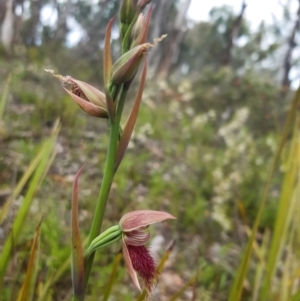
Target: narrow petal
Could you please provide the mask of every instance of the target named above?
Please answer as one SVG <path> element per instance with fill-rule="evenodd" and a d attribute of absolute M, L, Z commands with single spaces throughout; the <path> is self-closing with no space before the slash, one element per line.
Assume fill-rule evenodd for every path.
<path fill-rule="evenodd" d="M 87 98 L 88 100 L 94 104 L 103 108 L 106 108 L 106 98 L 104 93 L 92 86 L 82 81 L 71 78 L 73 77 L 68 76 L 67 78 L 69 82 L 70 81 L 76 83 L 80 88 Z"/>
<path fill-rule="evenodd" d="M 136 287 L 141 291 L 141 288 L 138 279 L 137 274 L 133 267 L 130 255 L 129 254 L 127 246 L 125 242 L 123 240 L 123 254 L 125 262 L 126 265 L 133 282 Z"/>
<path fill-rule="evenodd" d="M 124 239 L 127 245 L 140 246 L 144 245 L 149 241 L 150 237 L 150 233 L 136 230 L 129 232 L 125 235 Z"/>
<path fill-rule="evenodd" d="M 139 228 L 148 226 L 148 225 L 159 222 L 169 219 L 176 219 L 176 218 L 168 213 L 160 211 L 144 210 L 136 210 L 138 211 L 133 211 L 126 214 L 122 217 L 119 223 L 123 232 L 128 232 L 139 229 Z"/>
<path fill-rule="evenodd" d="M 157 277 L 158 273 L 157 274 L 155 263 L 153 258 L 150 254 L 148 250 L 145 246 L 135 246 L 127 245 L 127 250 L 129 254 L 131 263 L 133 268 L 140 277 L 141 278 L 146 289 L 150 294 L 157 281 Z"/>
<path fill-rule="evenodd" d="M 142 45 L 142 43 L 146 43 L 147 39 L 149 25 L 152 15 L 153 11 L 153 7 L 151 6 L 148 12 L 145 20 L 144 29 L 142 32 L 141 40 L 139 41 Z"/>
<path fill-rule="evenodd" d="M 74 94 L 68 90 L 64 88 L 66 92 L 70 95 L 85 112 L 92 116 L 102 118 L 108 118 L 108 114 L 106 110 L 105 109 L 95 105 L 93 103 L 89 102 L 82 98 Z"/>

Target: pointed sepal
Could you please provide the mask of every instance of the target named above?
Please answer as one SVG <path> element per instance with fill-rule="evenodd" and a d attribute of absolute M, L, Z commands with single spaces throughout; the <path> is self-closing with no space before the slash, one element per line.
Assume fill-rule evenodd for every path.
<path fill-rule="evenodd" d="M 104 82 L 106 98 L 106 103 L 109 116 L 111 120 L 113 120 L 115 112 L 115 108 L 112 97 L 111 97 L 109 89 L 111 75 L 112 67 L 111 44 L 110 46 L 111 32 L 112 28 L 115 17 L 109 21 L 109 22 L 106 28 L 104 46 L 103 62 L 104 70 L 103 72 L 104 76 Z"/>
<path fill-rule="evenodd" d="M 147 42 L 147 38 L 149 26 L 153 10 L 153 7 L 151 7 L 148 12 L 145 18 L 143 15 L 140 16 L 135 25 L 132 31 L 132 39 L 131 46 L 129 47 L 133 48 L 139 45 L 143 44 Z M 135 31 L 135 26 L 137 27 L 136 30 Z M 138 26 L 140 26 L 140 30 L 138 27 Z"/>
<path fill-rule="evenodd" d="M 119 223 L 121 228 L 123 232 L 130 232 L 136 230 L 145 228 L 152 224 L 160 222 L 169 219 L 176 219 L 175 217 L 170 214 L 166 212 L 149 210 L 136 210 L 138 211 L 133 211 L 126 214 L 122 217 Z"/>

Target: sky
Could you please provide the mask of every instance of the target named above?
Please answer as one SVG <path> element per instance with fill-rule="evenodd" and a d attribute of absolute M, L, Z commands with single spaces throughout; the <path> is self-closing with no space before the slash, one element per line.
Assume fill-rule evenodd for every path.
<path fill-rule="evenodd" d="M 245 0 L 247 7 L 245 11 L 245 18 L 251 22 L 251 26 L 256 27 L 259 25 L 262 20 L 264 20 L 268 23 L 272 21 L 272 14 L 279 18 L 282 16 L 282 8 L 279 0 Z M 192 0 L 188 13 L 188 16 L 195 21 L 200 20 L 208 20 L 209 12 L 212 7 L 217 6 L 221 6 L 225 4 L 233 7 L 235 12 L 239 13 L 242 4 L 242 0 L 211 0 L 207 1 L 197 0 Z M 298 4 L 298 0 L 290 0 L 290 5 L 292 12 L 294 9 L 296 15 L 297 8 Z M 289 0 L 281 0 L 282 3 L 287 3 Z"/>
<path fill-rule="evenodd" d="M 298 0 L 245 0 L 247 7 L 245 11 L 245 17 L 250 23 L 252 28 L 257 28 L 257 27 L 263 19 L 268 23 L 272 23 L 272 14 L 281 20 L 283 10 L 280 4 L 280 1 L 284 3 L 290 3 L 290 11 L 295 11 L 295 17 L 298 5 Z M 195 21 L 204 21 L 209 19 L 209 11 L 214 7 L 225 5 L 232 6 L 237 14 L 241 11 L 242 0 L 192 0 L 188 13 L 189 18 Z M 42 14 L 43 23 L 51 25 L 55 23 L 57 18 L 57 14 L 50 5 L 44 7 Z M 69 39 L 72 43 L 70 44 L 76 44 L 84 33 L 72 18 L 67 22 L 71 24 L 73 29 Z"/>
<path fill-rule="evenodd" d="M 283 13 L 283 7 L 279 3 L 289 4 L 289 9 L 292 19 L 296 18 L 296 14 L 298 7 L 298 0 L 245 0 L 247 6 L 245 12 L 245 18 L 249 22 L 252 29 L 256 29 L 263 19 L 268 24 L 275 22 L 272 17 L 272 16 L 282 21 Z M 225 5 L 232 6 L 237 15 L 241 11 L 242 0 L 192 0 L 191 4 L 188 11 L 188 16 L 191 20 L 198 21 L 205 21 L 209 19 L 209 11 L 214 7 Z M 73 18 L 68 18 L 68 25 L 74 29 L 69 33 L 68 44 L 70 46 L 77 44 L 80 39 L 84 34 L 82 29 Z M 57 18 L 57 13 L 50 4 L 44 7 L 42 14 L 43 23 L 50 25 L 55 23 Z M 298 70 L 295 75 L 295 70 L 292 70 L 294 75 L 293 78 L 299 81 L 300 73 Z M 59 0 L 63 2 L 67 0 Z"/>

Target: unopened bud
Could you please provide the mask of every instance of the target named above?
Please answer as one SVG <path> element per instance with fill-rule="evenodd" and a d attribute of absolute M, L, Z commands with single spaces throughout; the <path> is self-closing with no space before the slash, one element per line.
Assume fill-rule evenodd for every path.
<path fill-rule="evenodd" d="M 112 69 L 112 73 L 111 82 L 116 85 L 118 85 L 126 83 L 133 79 L 133 78 L 137 72 L 140 65 L 147 51 L 152 45 L 148 43 L 147 43 L 140 45 L 133 48 L 120 57 L 113 66 Z"/>
<path fill-rule="evenodd" d="M 146 16 L 146 18 L 141 12 L 132 30 L 131 35 L 131 41 L 130 48 L 133 48 L 139 45 L 146 43 L 149 25 L 151 19 L 152 13 L 152 8 L 150 8 Z"/>
<path fill-rule="evenodd" d="M 136 11 L 134 2 L 132 1 L 134 0 L 122 0 L 122 2 L 120 8 L 120 22 L 123 23 L 127 24 L 129 25 L 131 23 L 135 16 Z"/>
<path fill-rule="evenodd" d="M 136 12 L 135 3 L 132 1 L 134 0 L 122 0 L 122 2 L 120 8 L 119 16 L 120 20 L 120 25 L 121 33 L 122 37 L 124 37 L 132 21 L 134 20 Z"/>
<path fill-rule="evenodd" d="M 137 20 L 134 25 L 131 31 L 131 41 L 133 41 L 137 39 L 141 32 L 143 28 L 144 22 L 144 17 L 142 13 L 140 13 Z"/>
<path fill-rule="evenodd" d="M 97 250 L 103 248 L 112 244 L 115 242 L 119 241 L 122 237 L 122 231 L 119 225 L 116 225 L 111 227 L 102 233 L 92 241 L 86 252 L 84 256 L 86 260 L 87 258 Z"/>

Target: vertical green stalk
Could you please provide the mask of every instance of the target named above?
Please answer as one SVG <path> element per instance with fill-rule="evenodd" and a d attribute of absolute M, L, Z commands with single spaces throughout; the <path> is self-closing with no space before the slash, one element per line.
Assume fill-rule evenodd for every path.
<path fill-rule="evenodd" d="M 102 224 L 106 206 L 110 190 L 114 175 L 114 168 L 117 150 L 119 131 L 120 122 L 128 89 L 123 87 L 120 97 L 115 117 L 111 124 L 108 151 L 103 179 L 102 182 L 98 197 L 94 216 L 92 224 L 89 235 L 88 245 L 98 236 L 101 229 Z M 93 262 L 94 254 L 92 254 L 85 263 L 84 287 L 84 291 L 86 291 L 87 285 Z"/>

